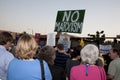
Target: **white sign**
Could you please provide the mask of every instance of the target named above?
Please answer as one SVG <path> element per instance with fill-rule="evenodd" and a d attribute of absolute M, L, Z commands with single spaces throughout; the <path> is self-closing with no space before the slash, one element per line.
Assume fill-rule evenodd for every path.
<path fill-rule="evenodd" d="M 56 37 L 55 33 L 48 33 L 47 38 L 47 45 L 51 46 L 55 46 L 55 37 Z"/>
<path fill-rule="evenodd" d="M 110 52 L 110 49 L 113 47 L 110 45 L 101 45 L 99 46 L 100 50 L 100 54 L 101 52 L 103 56 L 104 55 Z"/>

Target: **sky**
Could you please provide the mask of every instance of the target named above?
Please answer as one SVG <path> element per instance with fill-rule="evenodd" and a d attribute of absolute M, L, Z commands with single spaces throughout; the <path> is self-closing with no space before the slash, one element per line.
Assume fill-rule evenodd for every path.
<path fill-rule="evenodd" d="M 72 35 L 82 36 L 86 36 L 89 34 L 95 34 L 97 30 L 98 31 L 100 32 L 100 31 L 104 30 L 104 33 L 109 37 L 115 37 L 116 35 L 120 35 L 120 0 L 0 0 L 0 30 L 6 30 L 16 32 L 21 32 L 25 31 L 28 33 L 32 34 L 39 33 L 43 34 L 54 33 L 55 24 L 57 15 L 57 12 L 60 10 L 80 10 L 85 9 L 85 13 L 82 31 L 81 35 L 77 33 Z"/>

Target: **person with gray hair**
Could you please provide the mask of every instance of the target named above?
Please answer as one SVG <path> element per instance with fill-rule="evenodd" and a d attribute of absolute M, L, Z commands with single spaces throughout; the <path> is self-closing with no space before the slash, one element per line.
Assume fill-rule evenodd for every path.
<path fill-rule="evenodd" d="M 82 63 L 80 65 L 72 67 L 70 74 L 70 80 L 106 80 L 106 76 L 104 68 L 100 66 L 95 65 L 96 61 L 97 60 L 99 55 L 99 51 L 97 47 L 98 46 L 96 46 L 92 44 L 87 44 L 81 51 L 81 57 Z"/>
<path fill-rule="evenodd" d="M 96 61 L 97 60 L 99 55 L 99 51 L 97 47 L 95 45 L 89 44 L 88 45 L 84 47 L 81 51 L 81 55 L 82 63 L 87 64 L 89 64 L 94 65 Z"/>

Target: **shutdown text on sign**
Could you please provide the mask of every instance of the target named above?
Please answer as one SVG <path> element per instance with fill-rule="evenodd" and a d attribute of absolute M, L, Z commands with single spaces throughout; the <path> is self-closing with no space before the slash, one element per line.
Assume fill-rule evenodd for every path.
<path fill-rule="evenodd" d="M 58 11 L 55 25 L 55 30 L 53 31 L 60 32 L 64 32 L 77 33 L 81 33 L 82 31 L 83 22 L 84 18 L 85 10 L 68 10 L 66 11 Z"/>

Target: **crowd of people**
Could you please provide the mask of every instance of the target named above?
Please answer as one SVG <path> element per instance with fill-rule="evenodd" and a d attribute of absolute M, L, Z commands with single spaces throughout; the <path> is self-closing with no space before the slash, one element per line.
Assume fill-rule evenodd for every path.
<path fill-rule="evenodd" d="M 14 49 L 14 53 L 10 51 L 10 47 L 11 47 L 13 42 L 13 38 L 11 34 L 8 32 L 1 32 L 0 35 L 0 80 L 120 80 L 120 69 L 119 64 L 120 66 L 120 60 L 119 55 L 120 57 L 120 51 L 118 47 L 113 47 L 108 54 L 107 58 L 108 57 L 111 58 L 110 64 L 108 65 L 107 63 L 107 68 L 104 67 L 106 67 L 106 63 L 102 55 L 101 57 L 100 54 L 98 47 L 94 44 L 87 44 L 83 47 L 80 46 L 80 45 L 73 48 L 70 48 L 66 53 L 66 50 L 64 50 L 64 45 L 61 43 L 60 43 L 53 47 L 54 46 L 45 45 L 44 47 L 40 48 L 34 37 L 26 33 L 26 34 L 21 35 L 21 36 L 18 41 L 16 46 L 15 46 L 11 49 Z"/>

